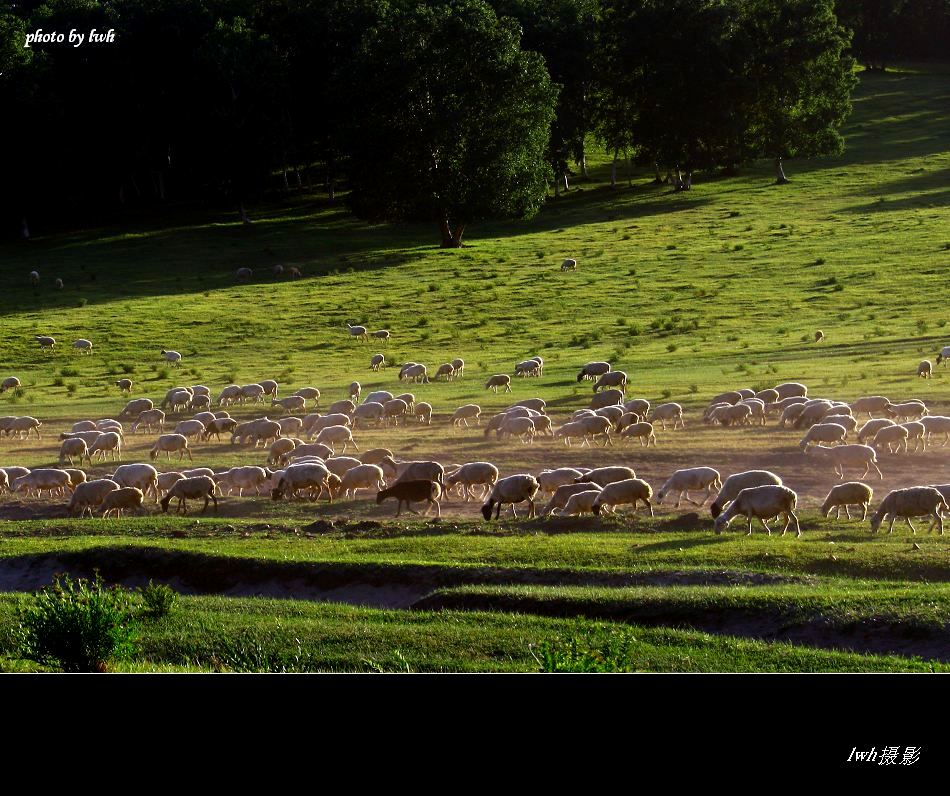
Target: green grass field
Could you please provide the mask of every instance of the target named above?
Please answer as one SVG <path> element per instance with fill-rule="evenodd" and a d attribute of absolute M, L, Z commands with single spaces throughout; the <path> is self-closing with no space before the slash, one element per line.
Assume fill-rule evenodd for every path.
<path fill-rule="evenodd" d="M 126 375 L 135 382 L 133 396 L 159 400 L 173 385 L 205 383 L 215 396 L 226 383 L 275 378 L 286 396 L 302 385 L 322 389 L 321 406 L 343 397 L 354 378 L 370 389 L 409 390 L 436 409 L 432 425 L 355 432 L 360 448 L 386 446 L 405 458 L 496 462 L 504 474 L 562 464 L 628 463 L 657 488 L 675 468 L 703 463 L 727 473 L 756 466 L 774 469 L 800 494 L 803 539 L 744 535 L 739 524 L 717 538 L 706 513 L 658 507 L 656 518 L 480 522 L 473 504 L 447 503 L 441 523 L 393 520 L 394 505 L 363 499 L 325 504 L 285 504 L 258 497 L 224 499 L 219 516 L 73 520 L 50 502 L 0 495 L 0 569 L 8 581 L 30 589 L 58 568 L 103 572 L 130 582 L 161 576 L 191 593 L 176 616 L 146 630 L 133 670 L 538 670 L 544 643 L 621 644 L 625 669 L 657 671 L 931 671 L 950 663 L 948 596 L 950 539 L 907 530 L 871 537 L 867 523 L 821 520 L 814 510 L 836 477 L 796 448 L 801 432 L 765 427 L 730 430 L 703 426 L 698 415 L 714 392 L 796 379 L 816 394 L 846 400 L 872 394 L 925 399 L 933 414 L 950 414 L 947 371 L 938 366 L 931 381 L 916 378 L 917 363 L 950 344 L 944 282 L 950 260 L 950 79 L 948 71 L 930 67 L 861 76 L 841 157 L 785 163 L 791 185 L 773 186 L 771 164 L 753 165 L 734 178 L 699 174 L 688 194 L 652 185 L 646 170 L 621 168 L 618 189 L 609 188 L 609 160 L 591 152 L 591 175 L 529 222 L 471 224 L 463 250 L 439 250 L 435 225 L 366 225 L 317 194 L 296 194 L 254 209 L 250 228 L 229 215 L 170 208 L 163 219 L 0 244 L 6 289 L 0 296 L 0 378 L 16 374 L 24 384 L 23 396 L 0 395 L 0 414 L 30 414 L 44 421 L 42 441 L 0 438 L 0 466 L 55 464 L 61 432 L 75 420 L 115 416 L 126 402 L 113 383 Z M 604 358 L 630 375 L 628 394 L 683 404 L 688 428 L 658 433 L 659 448 L 570 449 L 553 440 L 499 442 L 476 429 L 453 431 L 446 419 L 461 403 L 480 403 L 484 417 L 520 398 L 543 396 L 556 425 L 589 400 L 591 383 L 574 380 L 581 364 Z M 869 481 L 879 498 L 898 485 L 950 482 L 950 447 L 911 456 L 879 456 L 885 479 Z M 458 355 L 467 361 L 463 380 L 403 386 L 391 364 L 425 362 L 431 371 Z M 266 453 L 221 442 L 196 446 L 194 466 L 263 463 Z M 512 395 L 486 393 L 483 382 L 535 353 L 546 359 L 542 379 L 514 379 Z M 0 600 L 0 660 L 7 669 L 30 668 L 15 655 L 13 607 L 19 596 Z M 392 331 L 387 344 L 352 342 L 344 322 Z M 123 462 L 144 459 L 154 435 L 127 436 Z M 275 280 L 269 271 L 275 263 L 299 266 L 304 280 Z M 79 336 L 93 340 L 96 353 L 82 357 L 70 347 Z M 166 367 L 160 348 L 182 352 L 182 368 Z M 39 352 L 34 334 L 56 336 L 54 352 Z M 368 359 L 380 350 L 391 367 L 372 374 Z M 233 272 L 244 265 L 256 271 L 250 284 L 237 284 Z M 247 406 L 231 413 L 238 418 L 259 416 L 264 410 Z M 401 597 L 365 591 L 396 583 Z M 319 599 L 365 602 L 376 607 L 329 605 Z M 563 257 L 578 259 L 577 272 L 560 272 Z M 26 277 L 35 268 L 43 278 L 35 290 Z M 90 474 L 110 474 L 109 463 L 91 467 Z"/>

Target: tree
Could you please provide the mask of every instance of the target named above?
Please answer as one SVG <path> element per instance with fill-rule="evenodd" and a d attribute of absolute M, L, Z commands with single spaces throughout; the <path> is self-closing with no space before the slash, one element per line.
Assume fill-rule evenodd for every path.
<path fill-rule="evenodd" d="M 887 62 L 894 57 L 894 32 L 897 21 L 907 0 L 838 0 L 836 11 L 841 20 L 853 30 L 853 51 L 864 64 L 867 71 L 885 71 Z"/>
<path fill-rule="evenodd" d="M 379 24 L 368 30 L 351 66 L 338 75 L 337 90 L 346 93 L 352 110 L 344 139 L 349 157 L 350 203 L 357 216 L 377 220 L 428 220 L 440 225 L 443 247 L 460 247 L 466 225 L 475 220 L 494 217 L 528 218 L 537 213 L 545 196 L 551 171 L 544 157 L 557 94 L 540 55 L 520 50 L 520 30 L 514 19 L 499 18 L 483 0 L 452 0 L 439 5 L 392 9 Z"/>

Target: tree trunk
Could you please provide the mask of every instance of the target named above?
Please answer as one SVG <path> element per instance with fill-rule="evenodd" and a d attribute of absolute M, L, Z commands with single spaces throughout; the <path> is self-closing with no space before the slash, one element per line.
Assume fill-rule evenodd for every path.
<path fill-rule="evenodd" d="M 653 181 L 653 185 L 659 185 L 663 184 L 663 180 L 661 177 L 660 170 L 658 162 L 654 162 L 655 173 L 655 177 Z"/>
<path fill-rule="evenodd" d="M 567 192 L 569 191 L 569 179 L 566 170 L 563 176 L 564 187 L 564 191 Z"/>
<path fill-rule="evenodd" d="M 559 198 L 560 194 L 560 185 L 561 185 L 559 177 L 556 174 L 555 179 L 554 186 L 555 198 Z"/>
<path fill-rule="evenodd" d="M 460 248 L 463 246 L 462 241 L 462 237 L 464 233 L 465 223 L 458 223 L 453 231 L 448 219 L 444 219 L 439 222 L 441 237 L 441 248 Z"/>
<path fill-rule="evenodd" d="M 160 202 L 165 200 L 165 186 L 163 172 L 162 170 L 158 170 L 158 190 Z"/>
<path fill-rule="evenodd" d="M 297 189 L 302 187 L 302 179 L 299 167 L 295 166 L 294 171 L 296 182 Z"/>
<path fill-rule="evenodd" d="M 790 182 L 785 175 L 782 163 L 782 158 L 778 157 L 775 161 L 776 177 L 776 184 L 786 184 Z"/>
<path fill-rule="evenodd" d="M 240 208 L 240 216 L 242 224 L 246 225 L 250 225 L 251 221 L 244 207 L 243 203 L 241 203 Z"/>
<path fill-rule="evenodd" d="M 21 222 L 21 238 L 24 240 L 29 240 L 30 236 L 30 233 L 26 217 L 24 216 Z"/>
<path fill-rule="evenodd" d="M 581 157 L 580 164 L 582 176 L 585 179 L 589 179 L 589 174 L 586 159 L 586 152 L 582 149 L 581 153 Z"/>
<path fill-rule="evenodd" d="M 285 166 L 282 170 L 282 183 L 284 192 L 289 192 L 290 188 L 289 187 L 288 171 Z"/>
<path fill-rule="evenodd" d="M 335 180 L 331 179 L 328 186 L 328 197 L 330 202 L 333 203 L 335 200 Z"/>
<path fill-rule="evenodd" d="M 616 187 L 617 166 L 619 152 L 618 148 L 615 148 L 614 155 L 611 167 L 611 187 L 614 188 Z"/>

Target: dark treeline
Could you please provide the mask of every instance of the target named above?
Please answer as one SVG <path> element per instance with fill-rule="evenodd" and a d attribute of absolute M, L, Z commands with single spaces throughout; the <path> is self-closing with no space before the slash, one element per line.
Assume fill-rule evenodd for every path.
<path fill-rule="evenodd" d="M 0 231 L 22 235 L 184 201 L 212 202 L 242 213 L 268 189 L 323 185 L 330 199 L 345 184 L 353 211 L 366 219 L 422 219 L 439 225 L 444 246 L 460 245 L 466 224 L 487 217 L 529 217 L 538 210 L 550 185 L 566 190 L 573 170 L 586 171 L 584 143 L 594 138 L 610 152 L 655 165 L 657 178 L 689 190 L 694 169 L 735 168 L 757 157 L 773 158 L 778 182 L 785 181 L 781 159 L 834 153 L 842 148 L 838 130 L 850 109 L 852 28 L 855 56 L 873 69 L 893 58 L 937 56 L 947 34 L 948 0 L 440 0 L 53 0 L 26 0 L 0 8 L 0 143 L 6 162 L 0 186 Z M 43 43 L 24 48 L 25 35 L 37 31 L 116 32 L 114 43 Z"/>

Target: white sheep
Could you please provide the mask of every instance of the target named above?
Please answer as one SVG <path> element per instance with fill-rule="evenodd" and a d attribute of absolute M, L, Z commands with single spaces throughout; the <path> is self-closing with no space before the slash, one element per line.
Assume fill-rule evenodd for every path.
<path fill-rule="evenodd" d="M 901 403 L 895 404 L 890 403 L 885 406 L 885 410 L 888 415 L 896 420 L 917 420 L 929 414 L 927 407 L 920 401 L 916 400 L 912 400 Z"/>
<path fill-rule="evenodd" d="M 752 415 L 753 411 L 752 407 L 745 404 L 740 403 L 735 405 L 727 404 L 720 404 L 710 410 L 706 419 L 710 423 L 718 423 L 723 426 L 730 426 L 747 425 L 749 419 Z"/>
<path fill-rule="evenodd" d="M 869 486 L 860 482 L 847 482 L 835 486 L 830 490 L 819 510 L 823 516 L 829 516 L 832 509 L 836 509 L 836 519 L 840 519 L 841 508 L 844 507 L 847 519 L 851 520 L 849 505 L 861 506 L 863 510 L 862 521 L 866 519 L 870 503 L 873 497 L 873 489 Z"/>
<path fill-rule="evenodd" d="M 561 265 L 561 271 L 575 271 L 577 267 L 577 261 L 572 258 L 564 259 Z"/>
<path fill-rule="evenodd" d="M 420 422 L 431 426 L 431 422 L 433 407 L 428 402 L 420 402 L 415 404 L 413 412 L 414 416 L 419 419 Z"/>
<path fill-rule="evenodd" d="M 722 490 L 722 485 L 719 471 L 709 467 L 694 467 L 677 470 L 671 476 L 662 486 L 657 494 L 657 503 L 661 503 L 668 494 L 676 493 L 676 502 L 673 508 L 678 508 L 683 497 L 689 502 L 697 506 L 703 506 L 712 495 L 713 489 Z M 689 497 L 689 491 L 696 491 L 706 489 L 706 494 L 702 501 L 698 503 Z"/>
<path fill-rule="evenodd" d="M 522 408 L 528 409 L 535 412 L 542 413 L 545 411 L 546 403 L 542 398 L 530 398 L 528 399 L 524 399 L 513 404 L 504 411 L 509 411 Z"/>
<path fill-rule="evenodd" d="M 383 422 L 388 425 L 390 420 L 394 426 L 398 426 L 398 421 L 399 417 L 404 417 L 408 411 L 408 404 L 402 399 L 395 398 L 385 403 L 383 409 Z"/>
<path fill-rule="evenodd" d="M 249 400 L 260 403 L 264 403 L 264 398 L 265 390 L 263 386 L 256 383 L 241 386 L 241 392 L 239 401 L 243 405 Z"/>
<path fill-rule="evenodd" d="M 858 442 L 862 444 L 869 438 L 873 438 L 879 430 L 885 427 L 896 425 L 894 421 L 888 418 L 874 418 L 869 420 L 858 430 L 857 437 Z"/>
<path fill-rule="evenodd" d="M 369 336 L 378 340 L 387 341 L 391 338 L 391 334 L 389 330 L 376 330 L 378 331 L 370 332 Z"/>
<path fill-rule="evenodd" d="M 277 400 L 271 400 L 272 407 L 279 406 L 282 411 L 295 412 L 305 411 L 306 405 L 306 399 L 301 396 L 290 396 Z"/>
<path fill-rule="evenodd" d="M 891 403 L 885 396 L 865 396 L 857 399 L 849 405 L 853 413 L 857 413 L 866 412 L 869 418 L 873 418 L 873 412 L 883 413 L 887 405 Z"/>
<path fill-rule="evenodd" d="M 655 448 L 657 441 L 653 425 L 648 422 L 636 422 L 624 427 L 620 434 L 621 439 L 628 439 L 635 438 L 639 440 L 641 446 L 649 447 L 651 443 Z"/>
<path fill-rule="evenodd" d="M 386 484 L 382 468 L 377 465 L 369 464 L 360 464 L 347 470 L 343 475 L 341 481 L 341 488 L 344 492 L 344 497 L 356 498 L 357 489 L 373 489 L 380 490 L 385 489 Z"/>
<path fill-rule="evenodd" d="M 353 326 L 346 322 L 346 326 L 349 332 L 350 336 L 355 337 L 363 341 L 368 340 L 368 335 L 367 328 L 363 326 Z"/>
<path fill-rule="evenodd" d="M 717 518 L 731 501 L 744 489 L 764 485 L 782 485 L 782 479 L 777 475 L 767 470 L 750 470 L 731 475 L 724 481 L 721 489 L 716 499 L 711 505 L 711 514 L 713 518 Z"/>
<path fill-rule="evenodd" d="M 216 513 L 218 509 L 218 502 L 215 495 L 216 485 L 214 479 L 207 476 L 185 477 L 175 482 L 160 502 L 164 512 L 167 512 L 170 501 L 175 498 L 179 500 L 177 510 L 187 515 L 187 499 L 199 500 L 203 498 L 205 502 L 201 514 L 206 511 L 210 501 L 213 501 Z"/>
<path fill-rule="evenodd" d="M 919 363 L 917 370 L 917 377 L 931 378 L 933 371 L 933 363 L 929 360 L 924 360 Z"/>
<path fill-rule="evenodd" d="M 902 445 L 905 453 L 907 453 L 909 433 L 908 429 L 901 425 L 895 425 L 882 428 L 875 435 L 871 444 L 875 449 L 880 449 L 886 445 L 888 453 L 899 453 Z"/>
<path fill-rule="evenodd" d="M 753 397 L 762 401 L 767 406 L 779 400 L 779 396 L 777 391 L 771 388 L 767 388 L 756 392 Z"/>
<path fill-rule="evenodd" d="M 232 384 L 223 388 L 217 399 L 217 403 L 219 406 L 232 404 L 240 398 L 242 389 L 240 385 Z"/>
<path fill-rule="evenodd" d="M 819 445 L 826 443 L 830 445 L 843 444 L 847 434 L 847 429 L 843 426 L 836 423 L 820 423 L 810 427 L 803 438 L 800 440 L 799 445 L 803 453 L 807 453 L 809 445 L 812 443 Z"/>
<path fill-rule="evenodd" d="M 302 387 L 295 391 L 294 395 L 298 395 L 308 400 L 312 400 L 316 402 L 316 405 L 319 405 L 319 400 L 322 392 L 318 389 L 313 387 Z"/>
<path fill-rule="evenodd" d="M 117 461 L 121 460 L 122 443 L 122 436 L 117 432 L 113 431 L 101 432 L 97 439 L 89 449 L 90 455 L 97 455 L 104 462 L 106 458 L 106 455 L 110 453 L 113 461 Z"/>
<path fill-rule="evenodd" d="M 72 465 L 73 459 L 78 457 L 80 465 L 85 457 L 91 467 L 91 458 L 85 441 L 80 438 L 71 437 L 64 440 L 61 444 L 59 456 L 59 465 L 61 466 L 67 462 Z"/>
<path fill-rule="evenodd" d="M 921 421 L 910 421 L 901 425 L 908 431 L 907 443 L 914 442 L 914 452 L 921 450 L 926 450 L 926 427 Z"/>
<path fill-rule="evenodd" d="M 52 468 L 38 468 L 31 471 L 26 475 L 17 478 L 10 482 L 10 492 L 31 492 L 35 490 L 38 494 L 45 491 L 52 493 L 57 492 L 72 491 L 72 481 L 69 475 L 65 470 Z"/>
<path fill-rule="evenodd" d="M 114 480 L 103 478 L 78 484 L 73 491 L 68 507 L 69 515 L 74 516 L 78 513 L 81 518 L 88 512 L 91 518 L 93 514 L 93 509 L 99 507 L 107 494 L 120 488 Z"/>
<path fill-rule="evenodd" d="M 335 444 L 342 442 L 343 446 L 342 452 L 345 453 L 348 444 L 353 446 L 358 452 L 359 448 L 352 436 L 350 429 L 345 426 L 328 426 L 320 431 L 316 438 L 316 443 L 321 443 L 328 444 L 335 448 Z"/>
<path fill-rule="evenodd" d="M 583 472 L 575 468 L 569 467 L 562 467 L 552 470 L 543 470 L 537 477 L 539 484 L 540 491 L 543 493 L 553 493 L 561 486 L 567 484 L 573 484 L 575 479 L 583 475 Z"/>
<path fill-rule="evenodd" d="M 288 417 L 286 418 L 282 418 L 276 421 L 280 427 L 282 436 L 288 436 L 303 433 L 303 422 L 301 418 L 295 417 Z"/>
<path fill-rule="evenodd" d="M 569 500 L 573 495 L 588 491 L 599 492 L 601 488 L 599 485 L 591 483 L 570 483 L 558 486 L 554 492 L 551 498 L 541 511 L 542 515 L 552 514 L 556 510 L 565 508 Z M 590 498 L 590 505 L 592 505 L 594 498 Z M 590 507 L 586 511 L 591 511 Z"/>
<path fill-rule="evenodd" d="M 498 519 L 503 505 L 507 504 L 511 505 L 512 515 L 517 518 L 514 504 L 527 501 L 529 505 L 528 519 L 535 516 L 534 498 L 539 490 L 539 483 L 533 475 L 527 474 L 516 474 L 498 480 L 493 487 L 486 502 L 481 509 L 483 517 L 487 520 L 491 519 L 492 509 L 496 507 L 495 519 Z"/>
<path fill-rule="evenodd" d="M 375 403 L 363 404 L 356 407 L 352 422 L 355 429 L 358 425 L 358 421 L 374 422 L 378 427 L 383 419 L 384 411 L 384 406 L 374 402 Z"/>
<path fill-rule="evenodd" d="M 579 420 L 566 423 L 556 430 L 554 434 L 555 438 L 563 438 L 567 447 L 571 444 L 570 440 L 579 438 L 586 441 L 587 433 L 585 428 Z"/>
<path fill-rule="evenodd" d="M 296 439 L 288 437 L 282 437 L 273 442 L 269 450 L 267 461 L 267 465 L 277 465 L 290 453 L 294 451 L 298 444 Z"/>
<path fill-rule="evenodd" d="M 78 339 L 73 343 L 73 347 L 78 350 L 81 354 L 83 353 L 92 354 L 93 344 L 90 340 L 86 339 Z"/>
<path fill-rule="evenodd" d="M 34 270 L 29 273 L 29 278 L 31 285 L 35 287 L 39 284 L 40 280 L 40 275 L 38 271 Z"/>
<path fill-rule="evenodd" d="M 174 483 L 186 477 L 182 472 L 173 471 L 171 472 L 160 473 L 158 476 L 157 492 L 162 496 L 164 496 Z"/>
<path fill-rule="evenodd" d="M 877 459 L 875 449 L 871 446 L 859 444 L 847 444 L 831 448 L 816 447 L 812 452 L 820 453 L 822 457 L 829 459 L 834 465 L 834 470 L 840 479 L 844 479 L 844 468 L 866 466 L 860 478 L 867 476 L 872 466 L 883 481 L 883 475 L 877 465 Z"/>
<path fill-rule="evenodd" d="M 765 520 L 785 515 L 785 525 L 782 532 L 783 537 L 794 520 L 797 538 L 802 535 L 798 519 L 794 512 L 797 502 L 797 494 L 786 486 L 770 484 L 746 488 L 740 491 L 728 508 L 716 518 L 715 529 L 717 534 L 721 534 L 735 516 L 742 515 L 748 519 L 748 535 L 752 534 L 753 519 L 758 518 L 770 536 L 772 531 Z"/>
<path fill-rule="evenodd" d="M 932 435 L 944 433 L 945 439 L 942 447 L 946 446 L 950 440 L 950 417 L 936 415 L 931 416 L 923 416 L 918 420 L 925 427 L 927 443 L 930 443 Z"/>
<path fill-rule="evenodd" d="M 325 465 L 331 473 L 341 477 L 348 471 L 354 467 L 360 466 L 362 463 L 358 458 L 343 456 L 332 456 L 324 460 Z"/>
<path fill-rule="evenodd" d="M 555 513 L 559 516 L 576 516 L 589 513 L 593 515 L 595 503 L 600 496 L 601 490 L 598 488 L 591 489 L 589 485 L 576 485 L 585 487 L 581 491 L 576 492 L 568 496 L 563 506 L 560 510 L 552 509 L 550 513 Z"/>
<path fill-rule="evenodd" d="M 182 355 L 178 352 L 175 351 L 162 349 L 161 354 L 165 361 L 177 366 L 181 366 Z"/>
<path fill-rule="evenodd" d="M 610 483 L 602 488 L 592 506 L 594 515 L 599 515 L 604 507 L 610 510 L 619 505 L 632 505 L 635 513 L 638 502 L 642 501 L 650 511 L 650 517 L 654 516 L 653 508 L 650 499 L 654 493 L 649 483 L 641 479 L 633 478 Z"/>
<path fill-rule="evenodd" d="M 21 388 L 21 381 L 16 377 L 9 377 L 0 382 L 0 393 L 10 390 L 14 390 L 15 394 L 19 392 Z"/>
<path fill-rule="evenodd" d="M 336 415 L 338 414 L 350 417 L 355 413 L 356 405 L 354 401 L 350 399 L 342 399 L 332 403 L 327 410 L 327 415 Z"/>
<path fill-rule="evenodd" d="M 870 523 L 872 532 L 877 532 L 885 518 L 890 515 L 888 533 L 892 533 L 894 523 L 897 517 L 903 517 L 915 535 L 917 530 L 910 521 L 911 517 L 926 516 L 934 517 L 927 532 L 932 531 L 935 525 L 939 528 L 939 533 L 943 535 L 942 511 L 950 513 L 950 506 L 942 493 L 934 487 L 917 486 L 891 491 L 884 499 L 871 519 Z"/>
<path fill-rule="evenodd" d="M 593 469 L 574 479 L 574 483 L 594 483 L 602 488 L 613 482 L 637 478 L 634 469 L 624 466 L 606 466 Z"/>
<path fill-rule="evenodd" d="M 624 402 L 622 406 L 625 412 L 637 414 L 641 418 L 647 415 L 651 405 L 647 399 L 637 398 Z"/>
<path fill-rule="evenodd" d="M 142 490 L 134 487 L 120 487 L 114 490 L 107 492 L 98 508 L 104 518 L 108 516 L 111 512 L 115 512 L 116 518 L 120 517 L 123 511 L 134 510 L 137 514 L 143 510 L 144 494 Z"/>
<path fill-rule="evenodd" d="M 391 392 L 385 391 L 374 391 L 364 397 L 362 404 L 376 403 L 383 404 L 388 400 L 392 400 L 395 396 Z"/>
<path fill-rule="evenodd" d="M 376 354 L 371 358 L 370 367 L 372 371 L 377 372 L 385 365 L 385 358 L 383 354 L 379 353 L 380 354 Z"/>
<path fill-rule="evenodd" d="M 665 422 L 672 419 L 674 431 L 678 426 L 685 429 L 685 422 L 683 419 L 683 409 L 681 405 L 672 402 L 659 405 L 654 408 L 651 420 L 654 424 L 659 421 L 663 430 L 666 430 Z"/>
<path fill-rule="evenodd" d="M 277 485 L 272 491 L 272 499 L 278 500 L 285 496 L 292 499 L 302 490 L 318 490 L 317 497 L 322 496 L 326 491 L 332 504 L 334 488 L 331 478 L 339 479 L 330 472 L 324 465 L 313 463 L 307 464 L 295 464 L 286 468 Z"/>
<path fill-rule="evenodd" d="M 746 398 L 741 401 L 739 405 L 743 405 L 747 406 L 751 409 L 750 420 L 759 420 L 759 425 L 766 426 L 766 416 L 765 411 L 766 405 L 764 401 L 754 398 Z"/>
<path fill-rule="evenodd" d="M 257 495 L 261 495 L 261 490 L 270 478 L 269 471 L 264 468 L 256 466 L 240 466 L 231 468 L 227 471 L 219 475 L 217 481 L 222 493 L 230 493 L 237 490 L 239 496 L 243 497 L 246 491 L 253 490 Z"/>
<path fill-rule="evenodd" d="M 23 438 L 21 434 L 28 438 L 31 431 L 35 432 L 37 439 L 41 438 L 39 427 L 43 424 L 37 419 L 30 416 L 14 417 L 9 423 L 6 429 L 7 433 L 15 433 L 18 438 Z"/>
<path fill-rule="evenodd" d="M 130 428 L 131 433 L 136 433 L 138 429 L 144 426 L 151 432 L 153 425 L 158 426 L 159 431 L 163 431 L 166 417 L 165 413 L 159 409 L 149 409 L 140 413 L 132 424 Z"/>
<path fill-rule="evenodd" d="M 523 444 L 531 443 L 536 433 L 534 422 L 531 417 L 516 417 L 508 416 L 497 430 L 496 435 L 499 439 L 503 436 L 515 436 L 520 437 Z"/>
<path fill-rule="evenodd" d="M 807 388 L 804 384 L 793 382 L 787 382 L 775 386 L 774 388 L 778 395 L 779 400 L 791 397 L 807 397 Z"/>
<path fill-rule="evenodd" d="M 54 347 L 56 342 L 54 338 L 50 336 L 36 335 L 35 338 L 41 350 L 50 350 Z"/>
<path fill-rule="evenodd" d="M 541 367 L 537 361 L 533 360 L 526 360 L 516 364 L 515 369 L 515 375 L 523 377 L 534 376 L 539 376 Z"/>
<path fill-rule="evenodd" d="M 473 419 L 476 425 L 480 425 L 481 407 L 475 404 L 467 404 L 456 409 L 451 418 L 452 425 L 460 427 L 463 423 L 467 428 L 469 425 L 468 420 Z"/>
<path fill-rule="evenodd" d="M 618 370 L 605 373 L 597 380 L 593 387 L 593 392 L 597 392 L 606 388 L 618 388 L 623 395 L 628 381 L 627 373 Z"/>
<path fill-rule="evenodd" d="M 377 448 L 361 453 L 359 458 L 363 464 L 379 464 L 382 460 L 387 458 L 392 459 L 394 454 L 391 450 L 383 448 Z"/>
<path fill-rule="evenodd" d="M 596 377 L 600 377 L 611 370 L 611 365 L 607 362 L 588 362 L 581 370 L 578 374 L 576 380 L 578 383 L 584 380 L 589 380 L 593 381 Z"/>
<path fill-rule="evenodd" d="M 511 377 L 507 374 L 496 374 L 489 378 L 485 385 L 485 389 L 491 389 L 496 394 L 498 387 L 504 387 L 506 392 L 511 392 Z"/>
<path fill-rule="evenodd" d="M 71 433 L 94 431 L 98 430 L 95 422 L 90 420 L 85 420 L 83 421 L 79 421 L 73 424 L 71 428 Z"/>
<path fill-rule="evenodd" d="M 110 477 L 120 486 L 137 487 L 146 494 L 151 491 L 157 503 L 158 498 L 158 473 L 155 468 L 146 463 L 120 465 Z"/>
<path fill-rule="evenodd" d="M 180 434 L 173 433 L 160 435 L 150 451 L 150 459 L 156 460 L 160 452 L 165 452 L 167 460 L 172 452 L 178 452 L 180 461 L 184 454 L 188 453 L 189 459 L 193 461 L 193 457 L 189 448 L 187 438 Z"/>

